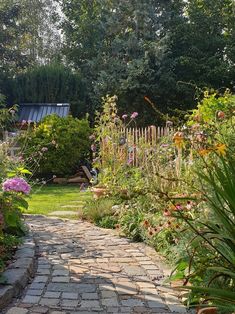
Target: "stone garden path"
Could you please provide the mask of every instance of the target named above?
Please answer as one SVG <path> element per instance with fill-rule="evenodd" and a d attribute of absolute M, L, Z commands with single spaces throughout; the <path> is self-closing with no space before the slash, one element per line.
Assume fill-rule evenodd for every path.
<path fill-rule="evenodd" d="M 115 231 L 98 228 L 87 222 L 67 220 L 65 221 L 57 218 L 35 217 L 31 216 L 26 219 L 32 231 L 38 248 L 37 257 L 36 274 L 20 299 L 15 301 L 7 310 L 6 314 L 30 314 L 45 313 L 54 314 L 123 313 L 181 313 L 186 312 L 184 308 L 173 294 L 172 290 L 162 286 L 165 272 L 164 263 L 154 250 L 142 244 L 132 242 L 125 238 L 120 238 Z"/>

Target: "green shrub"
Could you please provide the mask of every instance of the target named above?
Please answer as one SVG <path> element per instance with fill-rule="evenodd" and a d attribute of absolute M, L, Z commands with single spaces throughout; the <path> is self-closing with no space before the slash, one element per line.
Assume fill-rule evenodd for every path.
<path fill-rule="evenodd" d="M 78 165 L 81 161 L 89 156 L 90 147 L 89 143 L 90 127 L 87 119 L 79 120 L 70 116 L 63 118 L 54 115 L 46 117 L 39 125 L 29 129 L 26 133 L 22 135 L 20 141 L 22 145 L 23 155 L 28 164 L 29 169 L 32 163 L 36 163 L 38 166 L 36 173 L 44 175 L 48 174 L 63 175 L 68 175 L 74 173 Z"/>

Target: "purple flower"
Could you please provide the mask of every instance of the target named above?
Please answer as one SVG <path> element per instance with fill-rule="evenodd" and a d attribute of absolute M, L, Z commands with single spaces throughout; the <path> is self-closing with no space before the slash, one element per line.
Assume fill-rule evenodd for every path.
<path fill-rule="evenodd" d="M 133 163 L 133 159 L 131 158 L 129 158 L 127 162 L 128 166 L 129 165 Z"/>
<path fill-rule="evenodd" d="M 22 178 L 16 177 L 15 178 L 7 179 L 2 185 L 3 191 L 8 192 L 12 192 L 10 191 L 17 192 L 21 192 L 25 194 L 29 194 L 31 189 L 30 185 Z"/>
<path fill-rule="evenodd" d="M 133 112 L 131 115 L 131 119 L 135 119 L 138 115 L 138 112 Z"/>
<path fill-rule="evenodd" d="M 124 120 L 129 116 L 127 114 L 123 114 L 122 117 L 123 121 Z"/>
<path fill-rule="evenodd" d="M 48 148 L 46 147 L 42 147 L 41 151 L 43 152 L 47 152 L 48 150 Z"/>

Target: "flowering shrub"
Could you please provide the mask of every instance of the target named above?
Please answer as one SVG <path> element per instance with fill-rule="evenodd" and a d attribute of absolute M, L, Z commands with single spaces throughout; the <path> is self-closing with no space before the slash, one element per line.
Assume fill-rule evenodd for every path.
<path fill-rule="evenodd" d="M 12 157 L 8 155 L 8 149 L 12 144 L 13 140 L 3 141 L 3 135 L 0 144 L 0 182 L 2 189 L 0 196 L 0 283 L 4 283 L 4 280 L 1 276 L 1 272 L 5 269 L 5 264 L 12 256 L 15 249 L 21 242 L 20 236 L 25 234 L 26 230 L 22 220 L 21 213 L 22 209 L 27 209 L 28 205 L 25 197 L 30 193 L 31 187 L 24 178 L 25 175 L 31 175 L 31 172 L 24 168 L 24 162 L 22 156 Z M 2 132 L 7 129 L 8 131 L 12 129 L 12 123 L 16 120 L 17 106 L 9 109 L 0 109 L 0 128 Z"/>
<path fill-rule="evenodd" d="M 20 192 L 27 195 L 28 194 L 30 193 L 31 188 L 29 184 L 22 178 L 19 178 L 15 177 L 17 178 L 6 179 L 8 180 L 4 181 L 2 187 L 3 191 L 8 192 Z"/>
<path fill-rule="evenodd" d="M 31 168 L 33 164 L 37 175 L 42 175 L 46 176 L 54 174 L 57 175 L 68 175 L 74 173 L 77 169 L 80 162 L 89 157 L 90 152 L 89 141 L 89 136 L 91 132 L 88 121 L 87 119 L 79 120 L 70 116 L 65 118 L 62 118 L 55 115 L 51 115 L 46 117 L 40 124 L 32 129 L 28 129 L 26 133 L 22 134 L 20 140 L 23 156 L 26 161 L 28 167 Z"/>

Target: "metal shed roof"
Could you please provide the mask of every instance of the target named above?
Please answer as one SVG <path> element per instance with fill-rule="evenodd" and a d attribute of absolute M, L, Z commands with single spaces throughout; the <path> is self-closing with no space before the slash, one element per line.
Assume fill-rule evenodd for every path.
<path fill-rule="evenodd" d="M 39 122 L 46 116 L 53 114 L 55 114 L 61 117 L 63 117 L 68 116 L 70 109 L 70 105 L 67 103 L 23 103 L 19 105 L 18 114 L 18 122 L 22 122 L 24 120 L 26 121 Z"/>

